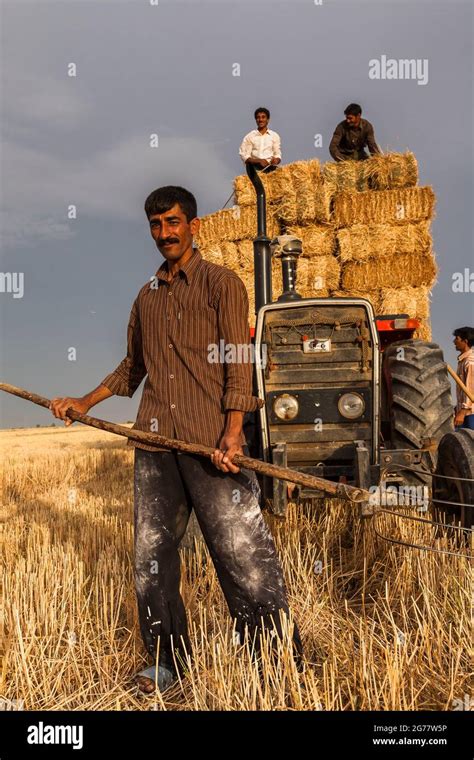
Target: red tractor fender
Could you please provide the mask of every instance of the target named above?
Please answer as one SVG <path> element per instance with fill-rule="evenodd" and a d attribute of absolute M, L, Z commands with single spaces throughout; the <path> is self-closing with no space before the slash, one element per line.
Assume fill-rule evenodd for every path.
<path fill-rule="evenodd" d="M 376 325 L 380 341 L 380 348 L 382 352 L 389 345 L 394 342 L 401 340 L 407 340 L 412 338 L 414 333 L 420 326 L 420 320 L 414 318 L 410 318 L 406 315 L 389 315 L 385 316 L 376 317 Z"/>

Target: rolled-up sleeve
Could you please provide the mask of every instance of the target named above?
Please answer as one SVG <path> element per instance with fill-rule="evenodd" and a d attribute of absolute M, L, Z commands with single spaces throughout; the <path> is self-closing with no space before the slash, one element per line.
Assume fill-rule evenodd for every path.
<path fill-rule="evenodd" d="M 147 373 L 143 358 L 142 341 L 142 337 L 137 298 L 132 307 L 130 314 L 127 332 L 127 355 L 112 373 L 108 374 L 100 383 L 110 389 L 115 395 L 132 397 L 134 393 Z"/>
<path fill-rule="evenodd" d="M 219 290 L 217 307 L 219 338 L 224 340 L 226 346 L 232 343 L 234 354 L 231 361 L 224 362 L 225 384 L 222 405 L 224 410 L 239 410 L 245 412 L 254 411 L 264 405 L 264 400 L 253 395 L 253 354 L 250 338 L 248 319 L 249 309 L 249 301 L 247 292 L 243 282 L 238 276 L 227 276 L 222 281 Z"/>

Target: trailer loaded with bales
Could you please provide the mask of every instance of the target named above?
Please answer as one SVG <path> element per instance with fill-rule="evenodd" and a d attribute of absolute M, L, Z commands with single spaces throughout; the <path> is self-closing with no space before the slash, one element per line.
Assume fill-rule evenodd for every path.
<path fill-rule="evenodd" d="M 438 273 L 429 229 L 435 203 L 432 187 L 417 187 L 417 164 L 412 153 L 371 157 L 367 161 L 320 165 L 316 160 L 287 165 L 266 176 L 247 164 L 248 176 L 235 179 L 236 206 L 203 218 L 197 243 L 204 257 L 233 269 L 245 282 L 250 299 L 251 339 L 254 346 L 254 393 L 266 401 L 262 408 L 245 416 L 245 433 L 252 457 L 338 483 L 370 491 L 374 498 L 361 501 L 362 515 L 373 514 L 389 493 L 408 496 L 410 505 L 420 513 L 429 504 L 430 519 L 459 531 L 464 540 L 473 523 L 474 431 L 453 429 L 453 402 L 447 368 L 441 348 L 430 339 L 429 294 Z M 264 505 L 278 515 L 284 515 L 289 501 L 321 499 L 322 491 L 260 475 Z M 397 505 L 396 495 L 388 505 Z"/>

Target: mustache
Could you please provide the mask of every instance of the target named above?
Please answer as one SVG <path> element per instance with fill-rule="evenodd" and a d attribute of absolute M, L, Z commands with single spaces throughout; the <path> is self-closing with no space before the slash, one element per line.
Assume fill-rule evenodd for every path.
<path fill-rule="evenodd" d="M 158 246 L 164 246 L 165 244 L 172 243 L 179 243 L 179 239 L 173 238 L 169 238 L 165 239 L 159 239 L 157 243 Z"/>

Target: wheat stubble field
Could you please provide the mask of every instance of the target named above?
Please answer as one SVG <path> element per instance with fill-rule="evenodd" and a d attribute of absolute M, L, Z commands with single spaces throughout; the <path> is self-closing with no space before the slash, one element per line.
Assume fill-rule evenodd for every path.
<path fill-rule="evenodd" d="M 472 566 L 464 559 L 403 548 L 377 539 L 370 522 L 361 523 L 354 508 L 338 501 L 325 501 L 318 510 L 292 504 L 284 522 L 266 513 L 276 540 L 289 589 L 291 607 L 300 628 L 309 665 L 298 674 L 283 642 L 279 662 L 268 661 L 261 678 L 245 645 L 234 645 L 231 621 L 205 546 L 198 544 L 194 553 L 182 549 L 182 593 L 188 612 L 193 649 L 188 675 L 162 695 L 138 695 L 132 676 L 146 663 L 136 616 L 132 561 L 133 515 L 133 455 L 120 438 L 76 424 L 69 429 L 54 428 L 2 431 L 0 438 L 4 466 L 1 515 L 3 552 L 2 582 L 5 610 L 0 622 L 2 658 L 0 697 L 29 710 L 453 710 L 471 693 L 472 667 L 469 650 L 472 637 Z M 421 542 L 423 529 L 385 516 L 379 527 L 394 536 Z"/>

